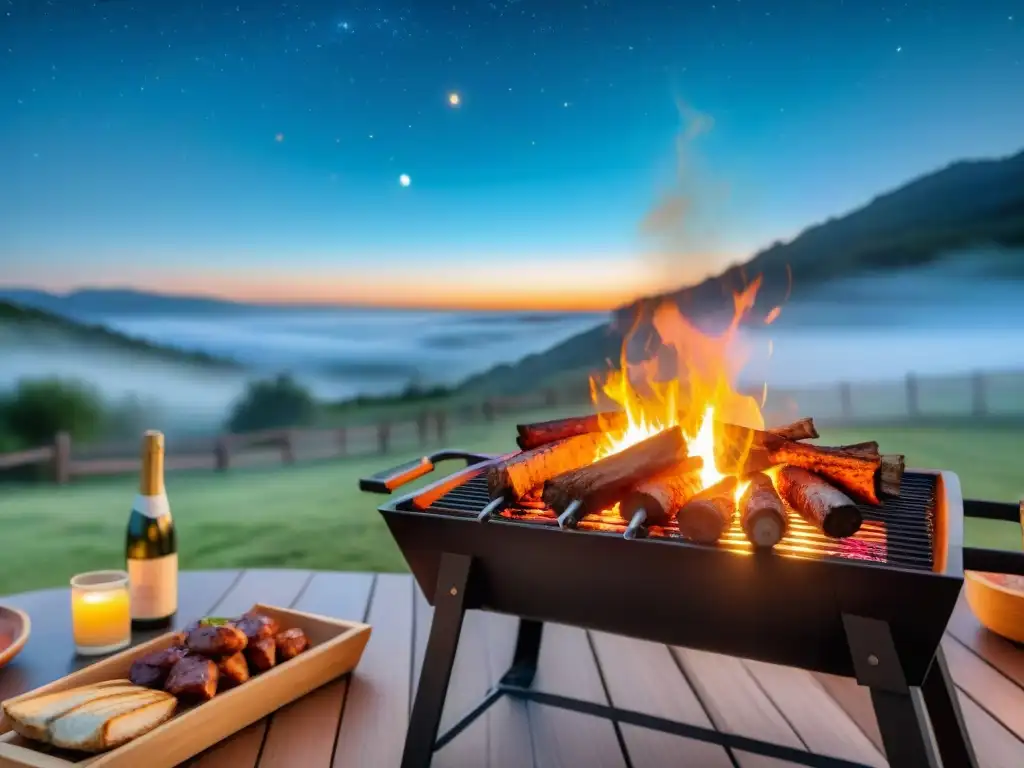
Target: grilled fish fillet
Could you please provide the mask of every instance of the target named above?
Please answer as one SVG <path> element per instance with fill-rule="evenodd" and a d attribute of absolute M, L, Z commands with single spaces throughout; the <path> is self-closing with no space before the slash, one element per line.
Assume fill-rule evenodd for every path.
<path fill-rule="evenodd" d="M 50 722 L 48 727 L 50 743 L 58 747 L 94 753 L 117 747 L 151 730 L 171 717 L 177 705 L 175 697 L 163 691 L 141 689 L 136 692 L 95 699 L 72 710 Z"/>
<path fill-rule="evenodd" d="M 47 726 L 53 720 L 75 708 L 92 701 L 108 697 L 144 690 L 128 681 L 116 680 L 94 685 L 76 688 L 44 695 L 17 702 L 4 702 L 3 709 L 15 731 L 25 737 L 39 741 L 47 741 Z"/>

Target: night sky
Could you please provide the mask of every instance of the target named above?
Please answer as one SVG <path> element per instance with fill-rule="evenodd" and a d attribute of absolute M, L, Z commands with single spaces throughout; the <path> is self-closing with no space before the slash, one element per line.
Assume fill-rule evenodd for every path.
<path fill-rule="evenodd" d="M 607 307 L 655 287 L 686 282 L 958 158 L 1005 155 L 1024 146 L 1024 0 L 877 2 L 866 0 L 670 2 L 666 0 L 421 0 L 417 3 L 241 0 L 0 0 L 0 282 L 62 290 L 85 285 L 121 285 L 257 299 L 452 305 Z M 659 237 L 651 237 L 650 214 L 673 184 L 685 204 L 661 207 Z M 680 131 L 692 136 L 677 159 Z M 666 223 L 665 211 L 686 212 Z"/>

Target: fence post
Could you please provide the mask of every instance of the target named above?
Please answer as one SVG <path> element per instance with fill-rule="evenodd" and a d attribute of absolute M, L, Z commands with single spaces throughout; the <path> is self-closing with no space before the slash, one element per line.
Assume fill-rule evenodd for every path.
<path fill-rule="evenodd" d="M 70 479 L 71 447 L 71 435 L 67 432 L 61 431 L 56 434 L 54 442 L 54 476 L 55 482 L 59 485 L 63 485 L 68 483 Z"/>
<path fill-rule="evenodd" d="M 484 401 L 482 407 L 482 411 L 485 421 L 489 422 L 493 422 L 495 418 L 495 406 L 491 398 Z"/>
<path fill-rule="evenodd" d="M 295 463 L 295 436 L 293 430 L 284 430 L 280 438 L 280 443 L 282 455 L 282 462 L 286 465 L 290 465 Z"/>
<path fill-rule="evenodd" d="M 918 393 L 918 380 L 915 374 L 911 372 L 906 375 L 906 398 L 907 414 L 910 419 L 917 419 L 920 415 Z"/>
<path fill-rule="evenodd" d="M 336 434 L 336 438 L 339 455 L 344 457 L 347 453 L 347 431 L 345 425 L 338 428 Z"/>
<path fill-rule="evenodd" d="M 217 438 L 214 448 L 215 470 L 219 472 L 227 471 L 230 466 L 230 443 L 227 435 L 222 435 Z"/>
<path fill-rule="evenodd" d="M 853 420 L 852 389 L 850 384 L 844 381 L 840 383 L 840 401 L 841 413 L 843 420 L 848 422 Z"/>
<path fill-rule="evenodd" d="M 444 410 L 440 410 L 435 413 L 436 428 L 438 440 L 441 443 L 445 443 L 447 436 L 447 414 Z"/>
<path fill-rule="evenodd" d="M 386 422 L 381 422 L 378 426 L 378 437 L 379 453 L 386 454 L 389 452 L 390 438 L 390 423 Z"/>
<path fill-rule="evenodd" d="M 428 441 L 428 435 L 429 417 L 427 411 L 421 411 L 417 416 L 417 429 L 420 446 L 423 447 L 427 445 Z"/>
<path fill-rule="evenodd" d="M 982 371 L 977 371 L 973 374 L 972 381 L 972 415 L 976 417 L 983 417 L 988 415 L 987 406 L 987 396 L 985 375 Z"/>

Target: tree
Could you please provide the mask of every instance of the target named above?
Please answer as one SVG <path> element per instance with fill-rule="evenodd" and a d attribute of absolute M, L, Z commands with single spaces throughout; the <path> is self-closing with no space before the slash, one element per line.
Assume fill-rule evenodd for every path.
<path fill-rule="evenodd" d="M 273 379 L 250 382 L 244 395 L 232 408 L 227 425 L 229 431 L 235 433 L 308 425 L 314 420 L 317 408 L 316 402 L 310 392 L 287 374 L 282 374 Z"/>
<path fill-rule="evenodd" d="M 59 431 L 69 432 L 73 438 L 86 440 L 96 437 L 104 427 L 106 415 L 103 400 L 97 391 L 83 382 L 56 378 L 21 380 L 10 395 L 0 401 L 0 431 L 25 447 L 36 447 L 51 443 Z"/>

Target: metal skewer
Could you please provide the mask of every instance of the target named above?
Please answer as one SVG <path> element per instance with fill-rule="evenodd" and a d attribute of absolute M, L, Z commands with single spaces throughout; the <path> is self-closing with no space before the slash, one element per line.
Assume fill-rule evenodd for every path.
<path fill-rule="evenodd" d="M 559 516 L 557 521 L 560 528 L 575 528 L 578 522 L 577 516 L 583 507 L 583 501 L 578 499 L 572 501 L 566 508 L 563 513 Z"/>
<path fill-rule="evenodd" d="M 477 514 L 477 521 L 481 523 L 487 523 L 491 515 L 499 509 L 507 505 L 507 500 L 504 496 L 500 496 L 492 500 Z"/>
<path fill-rule="evenodd" d="M 628 540 L 635 539 L 639 533 L 643 531 L 643 526 L 647 519 L 647 513 L 643 508 L 639 508 L 633 515 L 624 532 L 624 538 Z"/>

